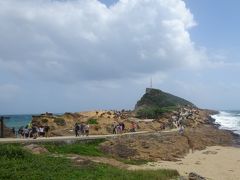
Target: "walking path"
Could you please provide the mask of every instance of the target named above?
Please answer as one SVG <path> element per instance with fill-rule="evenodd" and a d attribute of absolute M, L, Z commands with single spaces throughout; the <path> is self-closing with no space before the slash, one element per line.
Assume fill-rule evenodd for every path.
<path fill-rule="evenodd" d="M 138 134 L 145 134 L 150 132 L 148 131 L 138 131 L 140 132 L 135 132 L 120 134 L 99 135 L 79 136 L 78 137 L 72 136 L 62 136 L 50 137 L 46 138 L 44 137 L 40 137 L 36 139 L 30 138 L 0 138 L 0 144 L 3 143 L 21 143 L 28 142 L 26 143 L 37 142 L 49 142 L 62 141 L 66 141 L 83 140 L 87 140 L 100 139 L 113 137 L 124 136 Z M 177 129 L 172 129 L 170 130 L 160 131 L 158 132 L 164 133 L 173 132 L 179 130 Z"/>
<path fill-rule="evenodd" d="M 74 136 L 64 136 L 50 137 L 46 138 L 44 137 L 40 137 L 36 139 L 30 138 L 0 138 L 0 143 L 13 143 L 34 142 L 52 142 L 56 141 L 79 140 L 85 140 L 100 139 L 112 137 L 124 136 L 136 134 L 145 134 L 149 132 L 147 131 L 138 131 L 140 132 L 135 132 L 120 134 L 101 135 L 97 135 L 81 136 L 76 137 Z"/>

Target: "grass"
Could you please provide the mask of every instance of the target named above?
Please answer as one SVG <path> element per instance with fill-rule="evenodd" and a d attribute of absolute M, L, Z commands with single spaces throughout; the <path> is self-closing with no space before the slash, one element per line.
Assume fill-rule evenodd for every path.
<path fill-rule="evenodd" d="M 107 165 L 92 163 L 88 165 L 83 165 L 79 166 L 75 165 L 69 160 L 64 158 L 56 157 L 51 157 L 46 154 L 44 155 L 34 155 L 24 150 L 18 145 L 1 145 L 0 148 L 1 155 L 5 154 L 4 156 L 0 156 L 0 179 L 3 180 L 5 179 L 10 180 L 20 179 L 23 180 L 38 180 L 42 179 L 49 180 L 79 179 L 89 180 L 93 180 L 97 179 L 102 180 L 109 180 L 113 179 L 120 180 L 138 180 L 153 179 L 164 180 L 176 178 L 179 176 L 178 172 L 174 170 L 139 171 L 131 171 L 120 169 Z M 8 152 L 10 149 L 10 153 Z"/>
<path fill-rule="evenodd" d="M 104 155 L 103 152 L 100 151 L 98 147 L 100 143 L 104 142 L 106 140 L 102 139 L 97 140 L 91 141 L 87 143 L 83 143 L 65 144 L 61 144 L 63 145 L 58 144 L 48 143 L 49 144 L 44 144 L 45 148 L 47 148 L 49 152 L 53 153 L 68 154 L 75 154 L 89 156 L 102 156 Z"/>

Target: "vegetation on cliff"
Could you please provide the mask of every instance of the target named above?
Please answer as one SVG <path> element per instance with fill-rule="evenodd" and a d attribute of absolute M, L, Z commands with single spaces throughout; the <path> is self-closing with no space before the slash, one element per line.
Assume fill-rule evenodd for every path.
<path fill-rule="evenodd" d="M 136 107 L 136 109 L 138 109 L 142 107 L 157 107 L 161 108 L 165 107 L 176 106 L 180 105 L 181 106 L 189 105 L 190 106 L 195 106 L 192 103 L 184 99 L 173 95 L 162 91 L 157 89 L 147 89 L 146 92 L 141 99 L 137 102 Z"/>
<path fill-rule="evenodd" d="M 157 107 L 148 107 L 140 109 L 137 111 L 136 116 L 137 118 L 154 119 L 158 118 L 163 114 L 169 112 L 170 112 L 177 109 L 177 107 L 175 106 L 168 106 L 170 107 L 165 107 L 161 108 Z"/>
<path fill-rule="evenodd" d="M 162 91 L 157 89 L 148 88 L 147 87 L 146 92 L 142 97 L 137 103 L 135 107 L 135 111 L 137 112 L 137 117 L 142 118 L 148 118 L 152 119 L 157 118 L 162 114 L 176 109 L 177 107 L 182 106 L 194 106 L 195 108 L 194 104 L 184 99 L 173 95 Z"/>

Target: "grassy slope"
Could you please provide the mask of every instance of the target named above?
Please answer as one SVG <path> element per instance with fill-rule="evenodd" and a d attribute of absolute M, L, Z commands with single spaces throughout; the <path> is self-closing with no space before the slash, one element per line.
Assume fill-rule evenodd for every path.
<path fill-rule="evenodd" d="M 142 98 L 138 101 L 136 107 L 144 106 L 149 107 L 157 107 L 159 108 L 168 107 L 180 105 L 193 105 L 192 103 L 182 98 L 169 94 L 157 89 L 151 89 L 149 93 L 145 93 Z"/>
<path fill-rule="evenodd" d="M 101 156 L 104 154 L 98 149 L 98 145 L 104 141 L 105 140 L 100 139 L 98 140 L 91 141 L 87 143 L 83 143 L 67 144 L 60 145 L 56 144 L 50 143 L 44 145 L 48 150 L 48 151 L 53 153 L 68 154 L 77 154 L 81 155 L 96 156 Z"/>
<path fill-rule="evenodd" d="M 132 171 L 124 170 L 101 164 L 92 164 L 85 166 L 77 166 L 73 164 L 70 160 L 64 158 L 60 158 L 50 157 L 46 154 L 47 155 L 34 155 L 29 153 L 24 150 L 18 145 L 0 145 L 0 179 L 32 179 L 36 180 L 41 179 L 80 179 L 104 179 L 108 180 L 112 179 L 123 180 L 127 179 L 134 180 L 155 179 L 164 180 L 169 179 L 176 178 L 178 175 L 177 171 L 171 170 L 143 171 Z"/>

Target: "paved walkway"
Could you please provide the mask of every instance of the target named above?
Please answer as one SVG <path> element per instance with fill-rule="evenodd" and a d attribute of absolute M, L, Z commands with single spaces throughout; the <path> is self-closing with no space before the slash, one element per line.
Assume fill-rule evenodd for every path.
<path fill-rule="evenodd" d="M 29 138 L 23 139 L 25 138 L 0 138 L 0 144 L 3 143 L 19 143 L 44 142 L 48 142 L 65 141 L 83 140 L 106 139 L 105 138 L 113 137 L 124 136 L 125 136 L 137 134 L 144 134 L 151 133 L 148 131 L 138 131 L 140 132 L 135 132 L 119 134 L 100 135 L 78 136 L 80 137 L 70 136 L 59 136 L 46 138 L 42 137 L 35 139 Z M 157 131 L 160 133 L 165 133 L 178 131 L 178 129 L 170 129 L 172 130 Z"/>
<path fill-rule="evenodd" d="M 77 137 L 73 136 L 63 136 L 51 137 L 47 138 L 41 137 L 36 139 L 30 138 L 25 138 L 27 139 L 21 138 L 0 138 L 0 143 L 18 143 L 41 142 L 51 142 L 60 141 L 83 140 L 101 139 L 106 138 L 113 137 L 124 136 L 136 134 L 145 134 L 149 132 L 147 131 L 140 131 L 138 132 L 126 133 L 122 134 L 118 134 L 102 135 L 97 135 L 81 136 Z"/>

